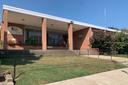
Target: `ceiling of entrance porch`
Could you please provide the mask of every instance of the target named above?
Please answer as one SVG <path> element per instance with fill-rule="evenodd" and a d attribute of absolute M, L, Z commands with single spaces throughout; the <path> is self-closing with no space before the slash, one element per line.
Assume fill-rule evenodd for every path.
<path fill-rule="evenodd" d="M 38 27 L 40 27 L 41 29 L 42 17 L 39 17 L 26 14 L 20 13 L 9 11 L 9 15 L 8 22 L 20 24 L 31 26 Z M 66 22 L 59 21 L 51 19 L 47 19 L 47 28 L 51 30 L 54 30 L 67 31 L 68 25 L 68 23 Z M 73 24 L 73 31 L 76 31 L 82 29 L 87 28 L 89 27 L 79 25 Z"/>

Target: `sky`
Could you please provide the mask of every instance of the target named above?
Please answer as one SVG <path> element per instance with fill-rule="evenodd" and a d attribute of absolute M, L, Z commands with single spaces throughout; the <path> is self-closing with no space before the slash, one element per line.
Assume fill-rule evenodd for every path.
<path fill-rule="evenodd" d="M 2 19 L 2 5 L 4 4 L 17 7 L 34 11 L 39 12 L 45 13 L 51 15 L 57 16 L 74 20 L 79 21 L 96 25 L 107 27 L 125 28 L 128 28 L 128 0 L 0 0 L 0 22 Z"/>

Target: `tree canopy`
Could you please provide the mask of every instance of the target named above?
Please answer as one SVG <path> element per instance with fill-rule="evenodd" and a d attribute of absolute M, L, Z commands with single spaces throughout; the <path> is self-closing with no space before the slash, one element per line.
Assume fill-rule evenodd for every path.
<path fill-rule="evenodd" d="M 128 55 L 128 34 L 127 33 L 123 31 L 119 32 L 106 32 L 102 31 L 104 32 L 94 32 L 93 38 L 91 40 L 92 48 L 99 48 L 99 51 L 103 54 L 104 53 L 111 54 L 111 53 L 126 54 L 127 53 Z"/>

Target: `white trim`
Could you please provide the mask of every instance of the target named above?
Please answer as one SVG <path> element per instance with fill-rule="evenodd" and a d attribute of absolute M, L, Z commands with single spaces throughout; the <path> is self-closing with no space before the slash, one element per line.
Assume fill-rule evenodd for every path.
<path fill-rule="evenodd" d="M 56 20 L 70 23 L 71 20 L 63 18 L 50 15 L 42 13 L 32 11 L 23 9 L 10 6 L 6 5 L 3 5 L 3 9 L 4 9 L 15 12 L 26 14 L 35 16 L 40 17 L 46 17 L 47 18 Z"/>
<path fill-rule="evenodd" d="M 73 22 L 73 24 L 84 26 L 89 27 L 93 27 L 93 28 L 105 30 L 110 31 L 118 31 L 113 29 L 112 29 L 99 26 L 86 23 L 82 22 L 80 22 L 68 19 L 59 17 L 46 14 L 32 11 L 19 8 L 13 7 L 14 6 L 3 5 L 3 9 L 4 9 L 15 12 L 26 14 L 35 16 L 40 17 L 45 17 L 46 18 L 55 20 L 64 22 L 69 23 Z"/>

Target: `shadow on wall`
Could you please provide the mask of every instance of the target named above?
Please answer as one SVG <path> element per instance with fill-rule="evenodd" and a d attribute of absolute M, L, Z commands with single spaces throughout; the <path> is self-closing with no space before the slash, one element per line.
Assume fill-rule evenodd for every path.
<path fill-rule="evenodd" d="M 0 56 L 1 64 L 4 65 L 13 65 L 15 63 L 17 65 L 22 65 L 34 63 L 33 60 L 39 60 L 42 56 L 43 55 L 38 56 L 33 53 L 32 53 L 28 50 L 0 50 Z"/>
<path fill-rule="evenodd" d="M 82 48 L 88 48 L 89 47 L 87 42 L 85 41 L 87 41 L 87 37 L 86 37 L 88 34 L 89 28 L 87 28 L 85 29 L 79 30 L 75 32 L 74 31 L 74 36 L 75 36 L 73 40 L 74 40 L 74 49 L 77 49 L 78 50 Z"/>

